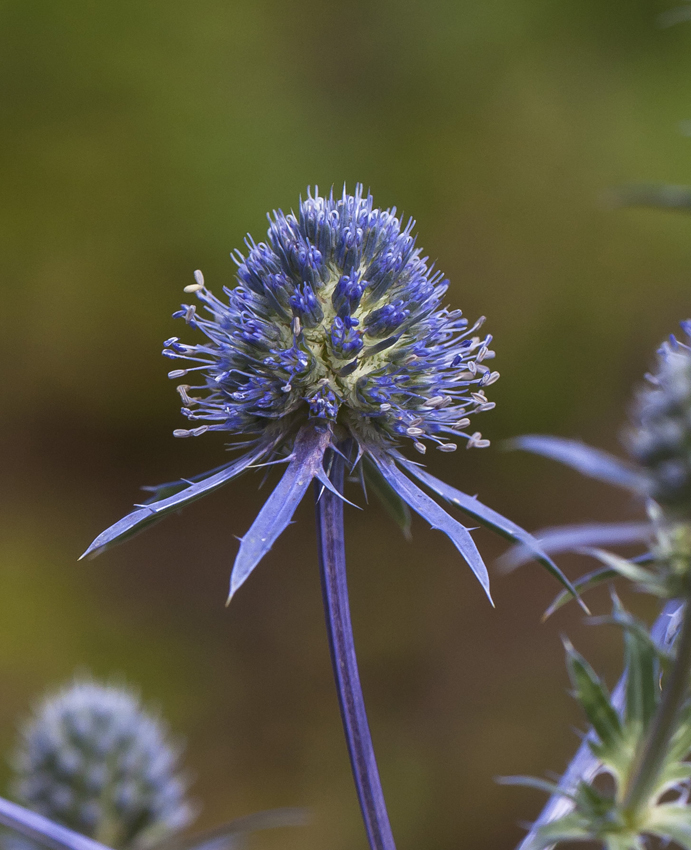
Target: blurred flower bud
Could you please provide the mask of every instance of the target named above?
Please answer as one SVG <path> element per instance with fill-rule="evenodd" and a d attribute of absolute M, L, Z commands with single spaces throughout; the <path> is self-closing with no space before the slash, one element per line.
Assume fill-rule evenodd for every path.
<path fill-rule="evenodd" d="M 136 693 L 126 688 L 100 684 L 87 680 L 77 680 L 71 685 L 47 696 L 36 708 L 21 729 L 20 740 L 13 762 L 17 775 L 13 790 L 18 801 L 27 807 L 83 834 L 116 848 L 144 847 L 184 827 L 192 819 L 192 810 L 186 798 L 187 782 L 178 769 L 180 746 L 171 740 L 166 724 L 144 710 Z"/>
<path fill-rule="evenodd" d="M 667 511 L 686 513 L 691 507 L 691 348 L 672 337 L 658 349 L 657 368 L 653 374 L 647 375 L 648 385 L 640 390 L 634 404 L 632 425 L 625 437 L 630 454 L 649 474 L 649 496 Z M 682 322 L 682 328 L 691 338 L 691 321 Z"/>

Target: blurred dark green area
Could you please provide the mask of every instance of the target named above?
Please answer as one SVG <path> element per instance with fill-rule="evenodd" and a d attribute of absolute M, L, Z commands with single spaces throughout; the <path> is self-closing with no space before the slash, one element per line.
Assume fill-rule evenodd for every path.
<path fill-rule="evenodd" d="M 499 406 L 481 422 L 492 449 L 429 458 L 431 468 L 531 529 L 560 522 L 629 517 L 636 508 L 624 497 L 541 460 L 500 452 L 502 438 L 529 431 L 560 433 L 614 448 L 631 388 L 642 375 L 659 340 L 691 313 L 691 219 L 680 213 L 615 209 L 608 201 L 610 189 L 633 181 L 691 183 L 691 140 L 678 130 L 691 116 L 691 24 L 659 30 L 655 18 L 671 4 L 649 0 L 431 0 L 425 3 L 225 0 L 127 2 L 5 0 L 0 5 L 2 352 L 0 586 L 0 752 L 10 752 L 17 718 L 37 695 L 80 670 L 125 676 L 186 736 L 203 826 L 274 805 L 305 805 L 315 812 L 312 827 L 258 837 L 256 847 L 365 847 L 334 695 L 321 613 L 311 504 L 303 505 L 291 527 L 228 610 L 223 607 L 232 558 L 269 487 L 252 474 L 95 562 L 75 562 L 90 540 L 140 498 L 137 487 L 217 467 L 224 445 L 220 436 L 175 442 L 171 430 L 184 424 L 160 341 L 185 330 L 170 318 L 197 267 L 216 291 L 234 279 L 229 253 L 247 233 L 262 237 L 267 209 L 294 207 L 307 186 L 370 186 L 377 203 L 415 215 L 420 243 L 452 280 L 449 299 L 470 317 L 487 314 L 503 379 L 490 391 Z M 508 577 L 494 572 L 495 611 L 445 538 L 415 521 L 413 542 L 407 545 L 377 505 L 347 513 L 353 615 L 373 733 L 399 848 L 510 847 L 542 802 L 535 792 L 496 787 L 495 775 L 560 770 L 578 742 L 569 727 L 582 721 L 569 696 L 558 633 L 565 631 L 612 682 L 619 667 L 619 636 L 582 627 L 575 609 L 538 622 L 556 587 L 535 565 Z M 501 542 L 477 532 L 489 560 L 502 552 Z M 563 559 L 573 576 L 585 565 Z"/>

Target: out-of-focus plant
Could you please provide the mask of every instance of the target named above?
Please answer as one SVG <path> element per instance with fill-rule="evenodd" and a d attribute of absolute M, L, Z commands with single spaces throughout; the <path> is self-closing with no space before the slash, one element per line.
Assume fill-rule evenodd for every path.
<path fill-rule="evenodd" d="M 167 725 L 157 716 L 144 709 L 136 692 L 130 688 L 79 678 L 72 683 L 45 696 L 21 726 L 19 742 L 11 761 L 15 772 L 11 790 L 18 804 L 0 799 L 0 821 L 14 830 L 0 837 L 3 850 L 36 850 L 41 845 L 64 850 L 239 850 L 247 834 L 260 829 L 304 824 L 305 812 L 297 809 L 270 810 L 245 817 L 186 839 L 179 834 L 193 819 L 195 811 L 187 796 L 188 781 L 179 766 L 182 746 L 171 738 Z"/>
<path fill-rule="evenodd" d="M 658 351 L 656 367 L 636 397 L 624 439 L 630 460 L 626 462 L 580 443 L 553 437 L 529 436 L 515 440 L 517 447 L 556 459 L 588 475 L 629 489 L 647 505 L 648 522 L 611 525 L 605 524 L 554 529 L 537 536 L 546 552 L 577 550 L 596 558 L 602 566 L 575 584 L 582 590 L 618 577 L 667 603 L 652 631 L 626 612 L 616 595 L 611 616 L 594 620 L 617 625 L 625 632 L 625 676 L 612 696 L 589 664 L 567 643 L 567 663 L 575 695 L 593 728 L 568 771 L 557 784 L 520 776 L 505 781 L 537 786 L 552 794 L 552 799 L 521 845 L 522 850 L 542 850 L 560 842 L 599 841 L 609 850 L 643 850 L 648 836 L 674 841 L 683 848 L 691 848 L 691 807 L 687 803 L 691 773 L 691 691 L 691 466 L 691 347 L 672 336 Z M 601 546 L 646 539 L 646 549 L 639 557 L 625 558 Z M 525 555 L 517 550 L 509 560 L 519 563 Z M 549 613 L 566 601 L 562 594 L 551 607 Z M 681 326 L 691 340 L 691 320 Z M 603 785 L 602 776 L 609 776 L 609 783 Z"/>
<path fill-rule="evenodd" d="M 13 758 L 16 777 L 13 788 L 17 802 L 78 832 L 115 848 L 146 847 L 180 830 L 190 822 L 193 811 L 186 794 L 187 781 L 179 769 L 180 744 L 172 741 L 167 728 L 159 718 L 144 710 L 136 693 L 122 686 L 104 685 L 88 680 L 78 680 L 45 698 L 21 727 L 20 741 Z"/>

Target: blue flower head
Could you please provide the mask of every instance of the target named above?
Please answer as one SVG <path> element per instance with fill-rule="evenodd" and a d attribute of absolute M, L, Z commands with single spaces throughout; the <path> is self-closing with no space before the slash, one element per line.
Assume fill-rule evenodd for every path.
<path fill-rule="evenodd" d="M 238 283 L 220 298 L 208 291 L 200 271 L 186 291 L 195 295 L 199 304 L 185 304 L 175 315 L 204 336 L 203 341 L 188 345 L 175 337 L 166 340 L 163 355 L 185 363 L 168 374 L 173 379 L 197 380 L 177 386 L 190 427 L 173 432 L 180 437 L 198 436 L 208 431 L 221 431 L 237 437 L 251 437 L 243 456 L 201 478 L 155 488 L 153 499 L 95 539 L 88 553 L 100 550 L 186 502 L 225 483 L 252 465 L 287 461 L 285 474 L 240 545 L 231 580 L 231 596 L 282 532 L 313 478 L 332 488 L 324 463 L 330 448 L 346 455 L 352 468 L 364 468 L 396 497 L 449 535 L 488 592 L 487 571 L 468 531 L 411 481 L 410 474 L 444 497 L 512 539 L 525 539 L 525 532 L 472 499 L 439 482 L 401 454 L 400 448 L 410 444 L 422 455 L 431 446 L 442 452 L 454 452 L 460 440 L 469 448 L 486 446 L 490 443 L 470 428 L 471 416 L 494 408 L 484 392 L 500 375 L 486 364 L 492 360 L 491 336 L 478 336 L 484 317 L 471 326 L 461 312 L 443 305 L 448 282 L 416 245 L 412 219 L 404 224 L 394 209 L 379 210 L 358 184 L 354 194 L 321 196 L 316 189 L 300 202 L 298 213 L 273 212 L 265 243 L 246 238 L 247 253 L 234 252 Z"/>
<path fill-rule="evenodd" d="M 197 435 L 211 429 L 238 434 L 256 434 L 276 452 L 291 452 L 300 429 L 320 422 L 336 444 L 350 439 L 364 451 L 387 450 L 409 439 L 421 454 L 432 444 L 442 451 L 455 451 L 454 437 L 476 446 L 488 444 L 478 435 L 467 434 L 470 413 L 493 408 L 483 391 L 500 376 L 484 363 L 495 355 L 489 348 L 491 337 L 472 336 L 484 320 L 471 327 L 460 311 L 441 306 L 449 283 L 427 263 L 412 234 L 413 221 L 404 226 L 394 210 L 374 209 L 371 195 L 363 196 L 360 185 L 354 195 L 321 197 L 316 191 L 301 202 L 298 215 L 274 212 L 265 243 L 246 239 L 249 254 L 235 253 L 239 284 L 221 300 L 207 290 L 200 272 L 189 290 L 195 292 L 203 310 L 185 304 L 176 315 L 206 336 L 205 342 L 189 346 L 173 338 L 165 342 L 165 356 L 195 362 L 193 367 L 173 370 L 169 376 L 178 379 L 199 372 L 203 377 L 200 387 L 180 386 L 184 414 L 196 427 L 175 432 L 179 436 Z"/>

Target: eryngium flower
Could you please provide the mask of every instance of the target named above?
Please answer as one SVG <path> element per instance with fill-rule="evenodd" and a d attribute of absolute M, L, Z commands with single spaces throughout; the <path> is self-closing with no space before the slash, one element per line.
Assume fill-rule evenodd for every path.
<path fill-rule="evenodd" d="M 186 291 L 195 294 L 203 309 L 186 304 L 174 315 L 205 335 L 205 341 L 189 345 L 174 337 L 165 342 L 164 355 L 194 364 L 168 373 L 174 379 L 198 376 L 198 384 L 181 383 L 182 412 L 195 426 L 173 432 L 181 438 L 215 430 L 250 439 L 243 456 L 203 476 L 153 488 L 153 498 L 97 537 L 85 554 L 97 553 L 195 498 L 221 486 L 250 466 L 286 460 L 288 469 L 241 543 L 231 578 L 231 597 L 287 525 L 313 479 L 334 490 L 322 462 L 331 447 L 347 454 L 352 468 L 369 470 L 393 495 L 449 535 L 488 593 L 488 572 L 468 531 L 419 488 L 402 470 L 420 479 L 427 487 L 509 538 L 526 542 L 533 552 L 540 551 L 526 532 L 473 499 L 433 478 L 399 453 L 399 446 L 410 442 L 423 455 L 429 445 L 443 452 L 455 451 L 459 439 L 469 448 L 489 445 L 479 432 L 470 430 L 470 416 L 493 408 L 484 391 L 500 376 L 485 364 L 494 357 L 488 336 L 475 335 L 484 318 L 471 326 L 461 312 L 442 305 L 449 282 L 431 266 L 412 236 L 413 221 L 403 225 L 394 209 L 380 210 L 358 185 L 354 195 L 321 197 L 316 190 L 300 203 L 298 214 L 273 212 L 265 243 L 247 238 L 248 254 L 235 252 L 238 283 L 220 299 L 207 289 L 200 271 Z M 563 577 L 547 558 L 542 562 L 563 581 Z"/>
<path fill-rule="evenodd" d="M 201 344 L 187 345 L 172 337 L 165 344 L 164 355 L 196 362 L 196 367 L 171 371 L 170 376 L 177 379 L 198 370 L 205 377 L 201 387 L 179 386 L 187 419 L 208 424 L 175 433 L 180 436 L 196 435 L 208 429 L 241 434 L 270 434 L 274 447 L 291 450 L 300 428 L 309 421 L 321 421 L 331 428 L 336 440 L 351 437 L 365 449 L 391 447 L 408 438 L 422 454 L 429 443 L 446 452 L 456 448 L 450 437 L 465 439 L 471 445 L 487 445 L 478 434 L 468 434 L 469 413 L 493 408 L 483 391 L 500 376 L 483 362 L 495 356 L 489 348 L 491 337 L 472 336 L 485 319 L 471 327 L 460 311 L 441 306 L 449 282 L 432 269 L 412 236 L 413 221 L 403 226 L 394 209 L 380 211 L 358 186 L 355 196 L 344 195 L 339 201 L 310 194 L 299 206 L 299 215 L 275 212 L 264 244 L 247 238 L 248 256 L 235 252 L 239 286 L 226 290 L 223 302 L 206 290 L 200 273 L 193 289 L 204 307 L 204 316 L 186 304 L 177 315 L 208 338 Z"/>
<path fill-rule="evenodd" d="M 179 747 L 171 742 L 166 725 L 143 709 L 136 694 L 124 688 L 77 680 L 73 684 L 47 696 L 22 727 L 20 741 L 14 760 L 16 770 L 15 795 L 19 803 L 57 822 L 115 848 L 142 847 L 184 827 L 191 819 L 192 811 L 186 799 L 186 783 L 178 771 Z"/>
<path fill-rule="evenodd" d="M 630 454 L 648 474 L 650 497 L 667 509 L 687 511 L 691 504 L 691 347 L 672 336 L 658 348 L 656 370 L 645 376 L 649 384 L 639 391 L 633 408 L 632 425 L 625 436 Z M 691 320 L 680 323 L 687 336 L 691 339 Z"/>

